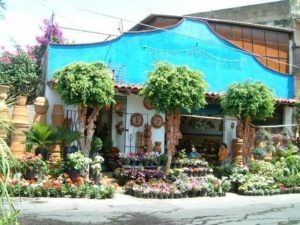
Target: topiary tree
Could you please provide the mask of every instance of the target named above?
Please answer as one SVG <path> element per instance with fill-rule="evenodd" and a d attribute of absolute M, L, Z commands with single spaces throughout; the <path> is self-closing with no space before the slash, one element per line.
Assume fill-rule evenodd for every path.
<path fill-rule="evenodd" d="M 167 63 L 157 63 L 154 70 L 148 74 L 149 76 L 144 87 L 141 91 L 141 93 L 145 98 L 150 100 L 152 104 L 157 111 L 165 113 L 167 116 L 167 129 L 168 151 L 167 153 L 168 157 L 166 168 L 170 169 L 172 157 L 175 153 L 176 149 L 175 148 L 181 138 L 180 125 L 180 110 L 185 110 L 189 112 L 193 109 L 199 109 L 206 105 L 205 92 L 206 82 L 201 78 L 203 77 L 202 73 L 188 68 L 184 66 L 177 67 Z"/>
<path fill-rule="evenodd" d="M 236 83 L 229 86 L 225 95 L 221 99 L 221 106 L 223 109 L 225 114 L 232 116 L 237 116 L 243 124 L 243 132 L 242 132 L 244 144 L 244 156 L 247 157 L 246 154 L 250 152 L 251 143 L 250 136 L 250 125 L 251 121 L 256 120 L 263 120 L 267 118 L 272 116 L 274 111 L 274 104 L 275 104 L 272 90 L 262 83 L 260 82 L 253 82 L 247 81 L 242 83 Z"/>
<path fill-rule="evenodd" d="M 89 63 L 83 63 L 81 62 L 68 65 L 62 69 L 55 72 L 54 74 L 54 78 L 58 79 L 55 89 L 61 96 L 65 103 L 71 105 L 78 105 L 78 122 L 79 126 L 78 130 L 81 135 L 79 141 L 81 149 L 87 157 L 89 156 L 93 134 L 94 134 L 94 123 L 96 120 L 99 113 L 99 109 L 106 105 L 114 104 L 114 97 L 115 93 L 114 86 L 114 82 L 111 78 L 108 70 L 105 64 L 101 62 Z M 89 115 L 86 127 L 87 107 L 93 107 L 93 112 Z"/>

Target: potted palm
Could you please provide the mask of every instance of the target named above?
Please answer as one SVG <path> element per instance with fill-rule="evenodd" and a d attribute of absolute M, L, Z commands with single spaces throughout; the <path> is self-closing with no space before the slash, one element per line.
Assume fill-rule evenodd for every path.
<path fill-rule="evenodd" d="M 49 151 L 48 149 L 50 145 L 55 143 L 57 138 L 55 130 L 50 126 L 45 125 L 40 123 L 35 123 L 32 127 L 32 128 L 25 132 L 26 136 L 26 140 L 25 143 L 26 149 L 30 151 L 34 148 L 35 150 L 35 154 L 37 155 L 41 154 L 43 159 L 44 160 L 48 160 L 49 156 Z"/>
<path fill-rule="evenodd" d="M 62 145 L 63 151 L 63 157 L 64 161 L 66 161 L 68 157 L 68 155 L 77 151 L 79 151 L 78 150 L 76 146 L 72 146 L 72 143 L 76 141 L 80 138 L 80 136 L 79 132 L 75 131 L 69 130 L 63 127 L 59 127 L 57 130 L 57 134 L 58 140 L 57 138 L 58 143 Z"/>

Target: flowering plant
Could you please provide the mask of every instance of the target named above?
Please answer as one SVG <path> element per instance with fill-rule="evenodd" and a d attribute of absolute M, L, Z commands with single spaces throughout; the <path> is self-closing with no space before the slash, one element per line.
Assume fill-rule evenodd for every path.
<path fill-rule="evenodd" d="M 86 170 L 89 164 L 90 162 L 91 164 L 91 159 L 87 157 L 85 157 L 83 153 L 79 151 L 78 152 L 72 153 L 68 155 L 68 159 L 66 163 L 66 167 L 70 170 L 74 169 L 77 170 L 81 171 Z"/>

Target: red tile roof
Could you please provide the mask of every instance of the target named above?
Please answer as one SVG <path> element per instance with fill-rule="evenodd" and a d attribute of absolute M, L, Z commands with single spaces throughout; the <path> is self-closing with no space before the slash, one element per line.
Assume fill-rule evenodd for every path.
<path fill-rule="evenodd" d="M 138 94 L 138 92 L 142 89 L 143 85 L 127 84 L 116 84 L 115 87 L 116 90 L 121 93 L 128 94 L 132 93 L 134 94 Z M 292 106 L 296 103 L 299 102 L 295 99 L 291 99 L 275 98 L 275 100 L 278 104 L 283 105 Z M 206 92 L 206 97 L 210 99 L 215 100 L 224 93 L 222 92 Z"/>

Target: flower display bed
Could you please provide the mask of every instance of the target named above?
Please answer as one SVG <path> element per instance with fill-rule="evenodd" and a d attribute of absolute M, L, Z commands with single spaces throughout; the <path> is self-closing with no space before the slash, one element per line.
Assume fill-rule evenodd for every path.
<path fill-rule="evenodd" d="M 84 198 L 95 198 L 100 199 L 113 198 L 115 191 L 112 187 L 101 185 L 95 185 L 90 183 L 84 183 L 82 178 L 79 178 L 74 182 L 69 178 L 60 177 L 56 179 L 47 178 L 37 183 L 34 179 L 30 181 L 17 179 L 9 181 L 7 189 L 11 197 L 61 197 Z"/>
<path fill-rule="evenodd" d="M 183 174 L 173 183 L 169 183 L 165 181 L 156 181 L 140 183 L 133 181 L 128 182 L 125 186 L 126 193 L 133 196 L 141 198 L 157 198 L 161 199 L 174 198 L 180 198 L 193 197 L 208 196 L 212 197 L 221 196 L 225 196 L 229 186 L 228 181 L 222 181 L 211 175 L 199 178 L 190 178 Z"/>
<path fill-rule="evenodd" d="M 231 189 L 231 185 L 229 179 L 219 179 L 212 175 L 212 169 L 208 167 L 208 163 L 204 160 L 198 159 L 193 159 L 183 158 L 185 159 L 175 160 L 172 166 L 173 169 L 169 170 L 168 173 L 160 169 L 146 169 L 142 167 L 131 168 L 129 167 L 121 168 L 114 170 L 114 177 L 118 180 L 121 185 L 125 185 L 125 193 L 136 197 L 145 198 L 160 198 L 158 199 L 173 198 L 195 197 L 204 196 L 223 196 Z"/>

